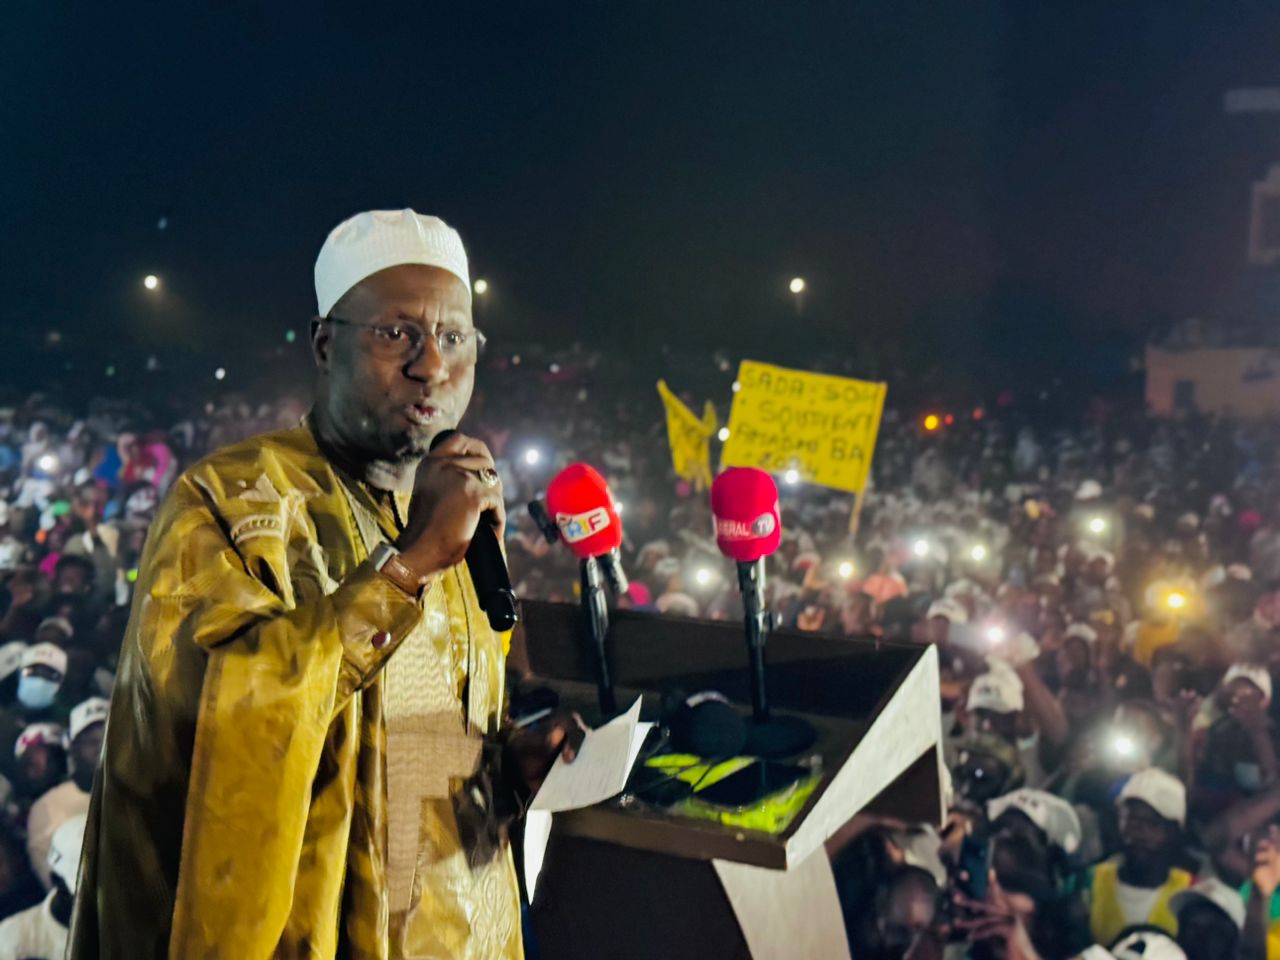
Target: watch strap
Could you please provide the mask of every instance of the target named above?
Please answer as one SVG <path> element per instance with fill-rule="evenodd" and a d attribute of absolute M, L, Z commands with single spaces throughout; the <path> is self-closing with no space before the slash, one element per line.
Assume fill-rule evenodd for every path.
<path fill-rule="evenodd" d="M 415 598 L 420 598 L 429 580 L 415 572 L 405 563 L 399 550 L 389 543 L 383 542 L 378 544 L 369 555 L 375 569 L 405 593 Z"/>

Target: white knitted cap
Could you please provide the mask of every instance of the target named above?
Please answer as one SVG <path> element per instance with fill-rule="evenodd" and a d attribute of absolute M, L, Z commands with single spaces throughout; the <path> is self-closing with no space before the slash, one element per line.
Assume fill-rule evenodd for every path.
<path fill-rule="evenodd" d="M 469 298 L 471 290 L 467 257 L 459 234 L 438 217 L 417 214 L 412 208 L 396 211 L 368 211 L 357 214 L 341 223 L 330 232 L 316 260 L 314 272 L 318 315 L 324 317 L 344 295 L 362 280 L 388 267 L 406 264 L 419 264 L 441 268 L 457 276 L 466 286 Z"/>

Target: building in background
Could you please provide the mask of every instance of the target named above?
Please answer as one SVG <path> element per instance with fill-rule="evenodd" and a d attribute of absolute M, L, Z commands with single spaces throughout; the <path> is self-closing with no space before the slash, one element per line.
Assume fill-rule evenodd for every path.
<path fill-rule="evenodd" d="M 1145 397 L 1148 410 L 1159 417 L 1194 412 L 1258 418 L 1280 415 L 1280 164 L 1273 164 L 1265 177 L 1252 185 L 1247 248 L 1247 267 L 1223 299 L 1209 323 L 1194 318 L 1180 323 L 1163 342 L 1148 344 L 1145 355 Z M 1274 112 L 1280 112 L 1280 91 L 1263 91 L 1274 95 Z M 1228 111 L 1234 112 L 1229 94 Z M 1261 111 L 1256 103 L 1249 112 Z"/>

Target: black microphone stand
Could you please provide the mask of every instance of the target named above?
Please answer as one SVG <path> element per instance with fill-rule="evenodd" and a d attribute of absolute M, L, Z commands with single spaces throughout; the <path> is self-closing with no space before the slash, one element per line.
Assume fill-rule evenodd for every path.
<path fill-rule="evenodd" d="M 602 718 L 611 717 L 618 711 L 605 646 L 609 622 L 608 608 L 605 593 L 601 559 L 596 557 L 587 557 L 580 561 L 581 608 L 585 633 L 592 648 L 595 652 L 598 669 L 598 696 Z"/>
<path fill-rule="evenodd" d="M 765 581 L 765 562 L 763 557 L 753 561 L 737 561 L 739 587 L 743 597 L 745 620 L 745 629 L 751 672 L 751 692 L 754 722 L 759 724 L 769 721 L 769 713 L 765 677 L 764 649 L 769 631 L 772 626 L 772 617 L 764 603 Z"/>
<path fill-rule="evenodd" d="M 580 562 L 580 606 L 582 614 L 582 629 L 595 655 L 597 665 L 598 699 L 603 720 L 617 714 L 617 705 L 606 650 L 606 640 L 609 624 L 609 614 L 604 585 L 606 581 L 616 597 L 627 593 L 629 585 L 621 565 L 619 552 L 615 549 L 601 556 L 584 558 Z M 561 539 L 559 528 L 550 517 L 544 504 L 537 499 L 527 505 L 530 515 L 548 543 L 554 543 Z"/>
<path fill-rule="evenodd" d="M 810 747 L 816 741 L 816 729 L 801 717 L 787 716 L 771 717 L 768 702 L 764 650 L 774 620 L 765 605 L 765 558 L 752 561 L 737 561 L 739 586 L 743 597 L 745 634 L 748 648 L 753 716 L 747 727 L 747 752 L 767 758 L 792 756 Z"/>

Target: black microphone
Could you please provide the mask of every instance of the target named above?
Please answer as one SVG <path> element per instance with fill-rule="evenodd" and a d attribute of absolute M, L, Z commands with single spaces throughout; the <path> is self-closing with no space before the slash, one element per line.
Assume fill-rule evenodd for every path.
<path fill-rule="evenodd" d="M 491 628 L 501 633 L 512 629 L 519 620 L 518 603 L 512 588 L 506 562 L 497 537 L 495 517 L 491 511 L 483 514 L 465 554 L 465 559 L 481 608 L 486 614 Z M 458 431 L 449 428 L 436 435 L 430 446 L 431 451 Z"/>

